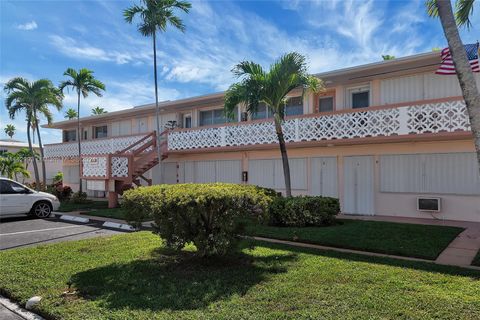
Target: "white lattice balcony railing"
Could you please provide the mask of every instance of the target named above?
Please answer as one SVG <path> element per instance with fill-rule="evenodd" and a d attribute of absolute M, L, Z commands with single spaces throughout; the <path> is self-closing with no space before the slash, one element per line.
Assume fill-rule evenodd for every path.
<path fill-rule="evenodd" d="M 82 156 L 101 155 L 112 154 L 124 150 L 133 145 L 134 146 L 126 151 L 128 153 L 136 150 L 151 141 L 151 139 L 155 139 L 152 134 L 138 134 L 140 135 L 135 135 L 119 137 L 106 138 L 82 141 L 81 144 L 81 148 Z M 78 157 L 78 141 L 71 142 L 45 145 L 45 158 L 71 158 Z M 135 145 L 134 144 L 142 140 L 141 142 Z"/>
<path fill-rule="evenodd" d="M 311 115 L 285 120 L 282 126 L 284 131 L 285 141 L 290 142 L 333 140 L 372 137 L 382 137 L 416 134 L 463 131 L 470 131 L 470 126 L 464 100 L 451 100 L 398 106 L 375 107 L 370 109 L 320 115 Z M 184 130 L 176 130 L 168 134 L 168 151 L 231 146 L 242 146 L 277 143 L 278 141 L 272 120 L 215 127 Z"/>

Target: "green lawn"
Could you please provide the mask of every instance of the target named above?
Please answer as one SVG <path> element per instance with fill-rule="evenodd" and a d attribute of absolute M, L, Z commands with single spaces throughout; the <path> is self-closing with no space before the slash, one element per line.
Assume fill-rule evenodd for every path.
<path fill-rule="evenodd" d="M 422 258 L 434 260 L 463 229 L 455 227 L 435 226 L 396 223 L 373 221 L 348 220 L 339 220 L 341 224 L 325 227 L 309 227 L 303 228 L 277 227 L 249 224 L 246 232 L 251 235 L 302 242 L 381 253 Z"/>
<path fill-rule="evenodd" d="M 472 265 L 476 266 L 480 266 L 480 249 L 477 254 L 472 263 Z"/>
<path fill-rule="evenodd" d="M 124 210 L 123 208 L 108 208 L 104 209 L 101 209 L 90 211 L 86 214 L 93 216 L 97 216 L 104 217 L 119 219 L 125 219 L 125 215 Z"/>
<path fill-rule="evenodd" d="M 87 201 L 83 203 L 63 202 L 62 202 L 58 211 L 62 212 L 81 211 L 87 211 L 99 209 L 107 209 L 108 207 L 108 202 L 106 201 L 98 200 L 87 200 Z"/>
<path fill-rule="evenodd" d="M 124 219 L 125 217 L 124 208 L 116 208 L 108 209 L 108 201 L 96 200 L 88 200 L 84 203 L 63 202 L 60 207 L 58 211 L 62 212 L 81 211 L 88 215 L 95 216 L 106 217 L 118 219 Z"/>
<path fill-rule="evenodd" d="M 148 231 L 0 252 L 0 283 L 1 293 L 23 303 L 29 298 L 36 295 L 44 297 L 35 310 L 49 319 L 295 319 L 480 319 L 480 272 L 431 264 L 296 248 L 258 242 L 255 248 L 246 245 L 241 253 L 230 258 L 203 260 L 192 256 L 193 248 L 176 255 L 163 248 L 159 238 Z M 68 289 L 71 294 L 64 294 Z"/>

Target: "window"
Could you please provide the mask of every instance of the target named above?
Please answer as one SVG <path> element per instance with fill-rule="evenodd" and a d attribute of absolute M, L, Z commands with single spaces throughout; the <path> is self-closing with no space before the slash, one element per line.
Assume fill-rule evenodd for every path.
<path fill-rule="evenodd" d="M 330 97 L 321 97 L 319 98 L 318 111 L 321 112 L 326 112 L 333 111 L 333 101 L 334 101 L 333 97 L 329 96 Z"/>
<path fill-rule="evenodd" d="M 352 108 L 364 108 L 369 106 L 369 92 L 367 91 L 364 92 L 352 93 Z"/>
<path fill-rule="evenodd" d="M 76 130 L 67 130 L 69 131 L 64 131 L 64 142 L 76 141 Z"/>
<path fill-rule="evenodd" d="M 265 105 L 267 104 L 261 103 L 258 105 L 257 112 L 252 114 L 252 119 L 255 120 L 264 119 L 273 118 L 273 113 L 268 106 Z"/>
<path fill-rule="evenodd" d="M 88 139 L 88 131 L 86 130 L 84 131 L 84 135 L 83 139 L 86 140 Z"/>
<path fill-rule="evenodd" d="M 234 118 L 230 119 L 226 117 L 223 109 L 217 109 L 204 111 L 200 111 L 200 118 L 199 125 L 202 126 L 221 124 L 231 122 L 237 122 L 238 120 L 238 108 L 236 107 L 234 111 Z"/>
<path fill-rule="evenodd" d="M 359 108 L 365 108 L 370 106 L 370 86 L 368 85 L 362 85 L 364 86 L 359 86 L 348 88 L 346 92 L 347 94 L 346 101 L 347 99 L 347 104 L 349 107 L 354 109 Z"/>
<path fill-rule="evenodd" d="M 301 96 L 297 97 L 293 97 L 287 100 L 287 102 L 285 108 L 285 115 L 288 116 L 302 115 L 303 113 L 303 98 L 304 97 Z"/>
<path fill-rule="evenodd" d="M 0 180 L 0 194 L 12 194 L 25 193 L 26 191 L 26 189 L 22 186 L 14 182 L 5 180 Z"/>
<path fill-rule="evenodd" d="M 192 120 L 191 115 L 187 115 L 185 116 L 184 117 L 184 128 L 191 128 L 192 126 Z"/>
<path fill-rule="evenodd" d="M 107 137 L 108 133 L 107 131 L 107 127 L 106 125 L 104 126 L 94 127 L 94 136 L 96 139 L 99 138 L 103 138 Z"/>

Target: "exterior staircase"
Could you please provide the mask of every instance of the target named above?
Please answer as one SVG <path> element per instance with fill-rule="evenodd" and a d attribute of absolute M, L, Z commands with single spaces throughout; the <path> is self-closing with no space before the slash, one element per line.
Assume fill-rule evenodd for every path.
<path fill-rule="evenodd" d="M 115 182 L 115 193 L 122 195 L 124 191 L 142 185 L 141 180 L 145 181 L 149 186 L 152 185 L 152 179 L 144 177 L 144 174 L 157 165 L 164 159 L 168 158 L 167 147 L 167 141 L 166 137 L 168 132 L 165 131 L 160 134 L 160 148 L 161 156 L 160 161 L 158 157 L 156 132 L 153 132 L 122 150 L 114 153 L 111 157 L 128 157 L 132 167 L 127 169 L 129 173 L 127 177 L 123 177 L 119 179 L 112 178 Z"/>

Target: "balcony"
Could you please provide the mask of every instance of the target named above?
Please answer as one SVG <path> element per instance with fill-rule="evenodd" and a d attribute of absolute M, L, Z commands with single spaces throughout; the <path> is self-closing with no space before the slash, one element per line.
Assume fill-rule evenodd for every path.
<path fill-rule="evenodd" d="M 286 119 L 283 124 L 285 139 L 287 143 L 331 141 L 345 141 L 362 138 L 399 137 L 423 136 L 428 136 L 428 134 L 463 132 L 468 135 L 470 131 L 470 125 L 464 101 L 457 98 L 424 101 L 423 102 L 373 107 L 366 109 L 349 110 L 319 114 L 311 114 L 300 117 Z M 220 126 L 190 129 L 178 129 L 168 133 L 168 152 L 194 151 L 211 148 L 228 147 L 240 147 L 267 145 L 278 143 L 273 121 L 255 121 L 253 122 L 231 124 Z"/>
<path fill-rule="evenodd" d="M 89 180 L 107 180 L 111 179 L 121 181 L 125 183 L 138 183 L 137 178 L 147 179 L 143 177 L 144 173 L 156 165 L 159 161 L 156 150 L 157 136 L 155 132 L 147 134 L 100 139 L 81 142 L 81 151 L 82 151 L 80 164 L 82 178 Z M 78 142 L 67 142 L 69 143 L 54 144 L 45 146 L 45 158 L 78 158 Z M 162 161 L 166 156 L 166 140 L 160 143 L 162 155 Z M 104 190 L 106 185 L 102 182 L 98 190 Z M 165 132 L 160 135 L 161 139 L 165 139 Z"/>

